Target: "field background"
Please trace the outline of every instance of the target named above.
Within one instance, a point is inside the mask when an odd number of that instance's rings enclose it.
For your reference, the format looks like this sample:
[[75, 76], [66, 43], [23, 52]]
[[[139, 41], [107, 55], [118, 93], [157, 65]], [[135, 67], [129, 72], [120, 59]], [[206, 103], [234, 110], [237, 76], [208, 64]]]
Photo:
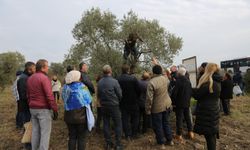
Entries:
[[[232, 109], [232, 115], [227, 117], [222, 115], [220, 123], [220, 138], [217, 143], [217, 148], [220, 150], [250, 150], [250, 97], [248, 96], [236, 97], [231, 101]], [[15, 126], [16, 102], [14, 100], [9, 87], [0, 93], [0, 150], [19, 150], [24, 148], [20, 141], [22, 137], [21, 131], [16, 129]], [[67, 141], [68, 137], [67, 128], [63, 120], [63, 105], [59, 103], [59, 118], [57, 121], [53, 121], [52, 132], [50, 142], [50, 150], [67, 150]], [[155, 143], [154, 135], [152, 131], [149, 131], [148, 133], [142, 136], [138, 139], [134, 141], [128, 142], [124, 140], [122, 141], [124, 145], [126, 150], [154, 150], [158, 149]], [[206, 149], [204, 136], [195, 135], [195, 139], [191, 141], [185, 138], [187, 143], [184, 145], [176, 144], [172, 147], [167, 146], [167, 149], [172, 150], [178, 149], [179, 150]], [[102, 134], [99, 134], [93, 131], [89, 135], [87, 142], [86, 150], [100, 150], [104, 149], [104, 139]], [[172, 116], [171, 122], [174, 131], [175, 122]]]

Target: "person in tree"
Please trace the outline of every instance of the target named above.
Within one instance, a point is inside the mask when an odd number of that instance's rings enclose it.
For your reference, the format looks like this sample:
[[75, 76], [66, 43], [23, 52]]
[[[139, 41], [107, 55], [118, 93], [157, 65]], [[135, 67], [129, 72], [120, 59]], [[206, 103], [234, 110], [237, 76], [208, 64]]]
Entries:
[[126, 61], [130, 53], [135, 57], [138, 56], [138, 51], [136, 47], [136, 43], [138, 39], [139, 41], [143, 42], [143, 40], [139, 37], [137, 33], [130, 33], [128, 37], [125, 41], [124, 54], [124, 58]]

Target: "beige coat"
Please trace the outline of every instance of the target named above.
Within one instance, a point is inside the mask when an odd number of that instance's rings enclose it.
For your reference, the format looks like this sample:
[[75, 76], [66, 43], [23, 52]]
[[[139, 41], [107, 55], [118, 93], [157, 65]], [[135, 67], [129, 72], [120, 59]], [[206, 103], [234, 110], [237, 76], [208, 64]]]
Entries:
[[155, 113], [159, 113], [164, 111], [171, 106], [171, 100], [169, 96], [168, 91], [169, 80], [165, 77], [162, 75], [156, 75], [156, 76], [152, 78], [149, 82], [147, 87], [146, 100], [146, 104], [145, 106], [147, 115], [148, 114]]

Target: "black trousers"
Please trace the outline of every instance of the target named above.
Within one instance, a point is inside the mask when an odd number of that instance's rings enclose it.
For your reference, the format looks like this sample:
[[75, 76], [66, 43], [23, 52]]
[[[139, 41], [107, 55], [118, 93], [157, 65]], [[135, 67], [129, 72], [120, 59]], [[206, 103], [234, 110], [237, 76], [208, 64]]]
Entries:
[[216, 150], [216, 134], [213, 134], [209, 135], [204, 135], [207, 143], [207, 150]]
[[124, 133], [126, 138], [129, 137], [136, 137], [138, 134], [139, 118], [139, 108], [134, 110], [129, 110], [123, 109], [121, 110], [122, 114], [122, 124]]
[[190, 107], [183, 108], [179, 108], [177, 107], [175, 111], [176, 115], [176, 134], [178, 135], [182, 135], [183, 129], [183, 123], [184, 119], [187, 124], [187, 127], [189, 132], [193, 130], [192, 124], [191, 115], [189, 108]]
[[69, 134], [68, 149], [69, 150], [76, 150], [76, 146], [77, 148], [77, 150], [84, 150], [86, 145], [86, 137], [88, 132], [87, 129], [87, 124], [69, 124], [67, 123], [68, 130]]
[[54, 98], [57, 102], [58, 101], [60, 97], [60, 92], [59, 91], [55, 91], [53, 92]]
[[104, 136], [107, 144], [112, 144], [112, 142], [110, 130], [110, 120], [111, 118], [114, 124], [115, 132], [116, 144], [117, 146], [121, 145], [121, 139], [122, 129], [121, 114], [119, 106], [112, 106], [106, 107], [108, 106], [104, 106], [100, 108], [102, 108], [103, 118], [103, 126]]
[[224, 114], [229, 115], [230, 111], [230, 99], [221, 99], [223, 108]]
[[103, 116], [102, 112], [101, 107], [97, 107], [97, 115], [96, 124], [96, 128], [100, 129], [101, 124], [103, 117]]
[[139, 122], [139, 127], [138, 127], [140, 132], [142, 133], [146, 133], [148, 128], [150, 128], [152, 126], [151, 123], [151, 115], [147, 115], [145, 111], [145, 107], [140, 107]]

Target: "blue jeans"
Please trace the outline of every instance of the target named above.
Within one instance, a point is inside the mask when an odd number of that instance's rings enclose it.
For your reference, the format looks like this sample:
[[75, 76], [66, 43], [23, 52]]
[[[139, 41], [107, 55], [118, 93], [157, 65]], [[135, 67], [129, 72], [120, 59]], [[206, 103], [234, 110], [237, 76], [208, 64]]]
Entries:
[[107, 144], [112, 144], [112, 141], [110, 131], [110, 120], [111, 118], [114, 124], [115, 132], [116, 144], [117, 146], [121, 145], [121, 141], [122, 127], [121, 114], [119, 106], [104, 106], [102, 107], [101, 107], [103, 114], [103, 124], [104, 136]]
[[171, 128], [169, 122], [170, 110], [168, 110], [158, 113], [152, 113], [152, 123], [153, 129], [155, 133], [157, 142], [159, 144], [163, 144], [167, 141], [172, 141], [172, 133]]

